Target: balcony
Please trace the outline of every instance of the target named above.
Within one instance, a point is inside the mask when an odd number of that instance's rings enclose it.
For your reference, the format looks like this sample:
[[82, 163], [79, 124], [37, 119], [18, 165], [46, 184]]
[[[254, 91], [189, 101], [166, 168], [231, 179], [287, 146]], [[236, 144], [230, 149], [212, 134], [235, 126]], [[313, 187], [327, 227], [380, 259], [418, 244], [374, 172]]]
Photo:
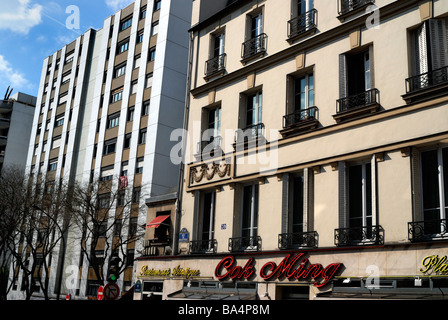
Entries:
[[292, 19], [288, 23], [288, 41], [292, 42], [298, 38], [314, 32], [317, 30], [317, 9], [313, 9]]
[[213, 58], [206, 61], [205, 68], [205, 79], [207, 80], [214, 76], [216, 76], [224, 74], [225, 70], [226, 62], [226, 55], [225, 53]]
[[278, 234], [278, 248], [282, 250], [300, 248], [304, 247], [309, 248], [316, 248], [317, 246], [318, 235], [316, 231], [310, 231], [312, 232], [289, 233]]
[[242, 58], [242, 62], [244, 63], [251, 59], [262, 56], [266, 53], [267, 38], [266, 34], [263, 33], [258, 36], [247, 41], [242, 44], [242, 52], [241, 56]]
[[143, 249], [143, 256], [163, 256], [171, 254], [170, 240], [168, 236], [166, 239], [155, 239], [145, 240], [143, 244], [144, 248]]
[[10, 120], [9, 119], [1, 118], [0, 119], [0, 129], [4, 129], [9, 128], [10, 124]]
[[201, 254], [216, 253], [217, 251], [217, 240], [213, 239], [211, 240], [198, 240], [190, 241], [189, 246], [189, 253], [192, 254]]
[[337, 100], [336, 114], [333, 116], [336, 121], [339, 122], [349, 119], [358, 118], [356, 117], [368, 115], [374, 113], [378, 111], [380, 106], [379, 103], [379, 89], [372, 89], [367, 91], [356, 94]]
[[0, 100], [0, 114], [4, 113], [8, 113], [12, 111], [13, 105], [13, 101], [5, 100]]
[[341, 20], [345, 20], [346, 17], [360, 12], [365, 10], [366, 7], [371, 4], [373, 4], [376, 2], [373, 0], [340, 0], [338, 4], [338, 10], [339, 16], [337, 17]]
[[447, 219], [440, 219], [436, 220], [430, 220], [414, 222], [408, 222], [408, 237], [411, 242], [421, 242], [428, 241], [441, 240], [448, 239], [447, 224]]
[[0, 136], [0, 146], [5, 146], [7, 143], [7, 136]]
[[405, 80], [406, 86], [406, 93], [403, 97], [407, 103], [413, 103], [411, 102], [426, 100], [430, 98], [435, 98], [446, 95], [448, 90], [448, 66], [444, 66], [446, 67], [441, 68], [415, 76], [409, 78]]
[[345, 228], [335, 229], [335, 245], [340, 247], [345, 246], [351, 246], [374, 245], [380, 245], [384, 244], [384, 229], [379, 225], [375, 225], [377, 226], [359, 227]]
[[247, 237], [241, 237], [229, 238], [228, 246], [228, 250], [231, 252], [257, 251], [261, 251], [261, 237], [259, 236], [251, 236]]
[[258, 123], [256, 124], [250, 125], [243, 129], [238, 129], [235, 133], [235, 147], [243, 145], [246, 149], [246, 147], [256, 146], [258, 141], [261, 139], [265, 139], [265, 127], [263, 123]]
[[287, 136], [295, 132], [299, 131], [303, 131], [315, 129], [318, 125], [318, 108], [314, 106], [309, 108], [301, 110], [298, 110], [293, 113], [283, 116], [283, 128], [285, 128], [279, 132], [284, 136]]

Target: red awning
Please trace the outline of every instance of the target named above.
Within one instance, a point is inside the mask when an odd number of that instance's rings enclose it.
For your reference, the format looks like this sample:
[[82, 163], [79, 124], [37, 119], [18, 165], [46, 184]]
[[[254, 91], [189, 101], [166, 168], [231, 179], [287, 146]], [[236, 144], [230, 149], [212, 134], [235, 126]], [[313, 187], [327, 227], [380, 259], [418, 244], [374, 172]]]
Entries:
[[147, 228], [158, 228], [166, 219], [170, 217], [170, 215], [166, 215], [162, 216], [159, 216], [157, 217], [153, 220], [147, 225]]

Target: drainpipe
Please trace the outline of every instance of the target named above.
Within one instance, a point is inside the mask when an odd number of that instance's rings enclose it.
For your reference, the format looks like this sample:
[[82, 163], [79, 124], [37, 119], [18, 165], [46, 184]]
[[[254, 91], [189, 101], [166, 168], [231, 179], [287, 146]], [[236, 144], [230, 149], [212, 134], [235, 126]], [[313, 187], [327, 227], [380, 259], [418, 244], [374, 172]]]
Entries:
[[192, 30], [190, 33], [190, 41], [189, 56], [187, 76], [184, 119], [182, 139], [181, 160], [178, 183], [177, 202], [175, 217], [175, 226], [173, 238], [173, 255], [178, 255], [178, 243], [181, 220], [182, 212], [183, 186], [184, 185], [185, 159], [186, 150], [188, 134], [187, 132], [188, 128], [189, 113], [190, 105], [190, 90], [192, 69], [193, 53], [193, 49], [194, 35]]

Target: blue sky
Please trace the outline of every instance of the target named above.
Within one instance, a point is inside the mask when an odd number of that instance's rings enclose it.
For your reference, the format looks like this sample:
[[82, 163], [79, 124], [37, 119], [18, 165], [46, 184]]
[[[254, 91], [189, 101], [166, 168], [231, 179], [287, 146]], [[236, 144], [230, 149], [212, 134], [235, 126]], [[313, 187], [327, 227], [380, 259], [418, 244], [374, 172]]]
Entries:
[[[14, 88], [13, 93], [21, 92], [37, 96], [43, 61], [45, 58], [77, 38], [81, 34], [90, 28], [99, 29], [103, 26], [104, 19], [135, 0], [0, 0], [0, 99], [2, 99], [9, 84]], [[73, 24], [73, 12], [70, 6], [76, 6], [79, 10], [79, 29], [73, 29], [67, 28], [67, 21]]]

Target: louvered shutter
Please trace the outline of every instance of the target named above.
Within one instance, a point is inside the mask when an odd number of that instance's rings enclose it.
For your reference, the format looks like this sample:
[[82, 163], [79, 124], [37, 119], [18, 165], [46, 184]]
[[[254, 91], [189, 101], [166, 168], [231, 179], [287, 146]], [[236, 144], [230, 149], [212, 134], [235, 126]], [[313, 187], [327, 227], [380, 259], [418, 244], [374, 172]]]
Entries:
[[419, 75], [428, 72], [428, 58], [427, 45], [426, 26], [425, 22], [421, 27], [417, 29], [416, 34], [416, 45], [415, 50], [416, 50], [414, 66], [415, 66], [415, 75]]
[[419, 161], [420, 157], [420, 152], [413, 147], [410, 159], [411, 163], [412, 188], [413, 192], [413, 214], [412, 221], [422, 221], [423, 219], [422, 213], [421, 198], [421, 182]]
[[346, 56], [343, 54], [339, 56], [339, 85], [340, 89], [339, 98], [343, 98], [347, 97], [347, 77], [346, 60]]
[[445, 20], [439, 19], [431, 19], [428, 24], [429, 28], [431, 52], [431, 56], [432, 68], [434, 70], [439, 69], [447, 65], [447, 61], [446, 53], [447, 43], [446, 45], [447, 40]]
[[289, 229], [288, 225], [289, 223], [289, 200], [290, 202], [289, 179], [290, 178], [289, 174], [283, 174], [282, 177], [282, 209], [281, 228], [281, 232], [283, 233], [287, 233]]
[[339, 178], [338, 176], [339, 184], [338, 190], [339, 206], [339, 228], [346, 228], [347, 226], [347, 198], [348, 194], [347, 193], [347, 186], [346, 167], [346, 163], [342, 161], [338, 162], [338, 172]]

